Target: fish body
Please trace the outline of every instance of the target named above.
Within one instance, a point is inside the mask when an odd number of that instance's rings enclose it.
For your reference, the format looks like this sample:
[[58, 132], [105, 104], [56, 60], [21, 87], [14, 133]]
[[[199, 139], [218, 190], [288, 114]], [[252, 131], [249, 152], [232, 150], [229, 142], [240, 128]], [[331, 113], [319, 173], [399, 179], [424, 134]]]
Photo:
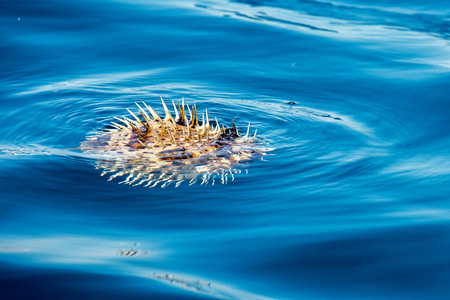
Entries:
[[183, 182], [193, 184], [200, 180], [202, 184], [228, 183], [229, 178], [234, 181], [234, 174], [243, 172], [238, 166], [256, 159], [260, 159], [270, 151], [256, 136], [256, 131], [250, 136], [250, 122], [245, 135], [240, 135], [233, 121], [232, 127], [221, 126], [217, 120], [212, 121], [206, 109], [200, 120], [196, 105], [191, 107], [184, 104], [184, 98], [181, 105], [172, 101], [175, 116], [172, 115], [163, 99], [161, 100], [166, 116], [162, 119], [153, 108], [145, 103], [140, 104], [136, 103], [139, 112], [134, 112], [128, 109], [130, 116], [117, 118], [108, 129], [93, 134], [87, 137], [86, 141], [82, 142], [80, 148], [83, 152], [96, 154], [106, 158], [96, 161], [96, 167], [103, 170], [102, 175], [109, 174], [109, 181], [119, 177], [124, 179], [120, 183], [150, 187], [160, 186], [165, 187], [173, 183], [178, 186]]

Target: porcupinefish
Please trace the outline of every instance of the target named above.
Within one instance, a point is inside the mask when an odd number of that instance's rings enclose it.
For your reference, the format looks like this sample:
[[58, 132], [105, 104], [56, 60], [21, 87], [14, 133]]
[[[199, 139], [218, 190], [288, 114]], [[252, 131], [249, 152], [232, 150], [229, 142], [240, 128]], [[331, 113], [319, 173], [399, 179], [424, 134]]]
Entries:
[[162, 119], [152, 107], [142, 101], [142, 106], [135, 102], [139, 112], [137, 114], [127, 108], [131, 117], [114, 118], [119, 122], [112, 122], [109, 128], [95, 133], [87, 137], [80, 147], [83, 152], [93, 154], [99, 157], [95, 168], [103, 170], [102, 176], [108, 174], [110, 181], [117, 177], [124, 178], [120, 183], [150, 187], [160, 186], [164, 188], [172, 183], [177, 187], [183, 182], [187, 182], [191, 185], [195, 183], [200, 179], [202, 184], [226, 183], [230, 180], [234, 180], [234, 175], [242, 172], [241, 165], [261, 158], [273, 149], [267, 148], [261, 140], [256, 137], [256, 130], [250, 136], [250, 122], [245, 135], [241, 135], [232, 120], [232, 127], [221, 126], [216, 118], [211, 120], [206, 109], [200, 122], [196, 105], [190, 107], [184, 104], [184, 97], [181, 105], [172, 101], [175, 117], [173, 117], [161, 96], [161, 101], [166, 115]]

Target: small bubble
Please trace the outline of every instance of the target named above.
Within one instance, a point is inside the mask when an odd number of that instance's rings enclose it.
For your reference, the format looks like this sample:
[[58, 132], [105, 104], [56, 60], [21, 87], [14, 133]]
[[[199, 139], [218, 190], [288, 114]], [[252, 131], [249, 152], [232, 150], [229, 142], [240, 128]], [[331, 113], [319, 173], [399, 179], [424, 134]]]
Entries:
[[22, 19], [20, 17], [16, 20], [20, 21]]

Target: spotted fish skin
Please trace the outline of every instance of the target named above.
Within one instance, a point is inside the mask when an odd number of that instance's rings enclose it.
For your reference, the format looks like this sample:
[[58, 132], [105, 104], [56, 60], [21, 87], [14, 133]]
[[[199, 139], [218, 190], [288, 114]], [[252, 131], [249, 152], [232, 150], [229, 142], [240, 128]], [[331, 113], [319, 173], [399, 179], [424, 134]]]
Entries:
[[270, 151], [256, 136], [256, 131], [250, 137], [250, 122], [245, 135], [240, 135], [233, 122], [233, 126], [229, 128], [220, 125], [217, 119], [211, 121], [206, 109], [200, 122], [196, 105], [190, 107], [184, 104], [184, 98], [181, 105], [172, 101], [175, 117], [170, 112], [164, 100], [160, 98], [165, 112], [165, 117], [161, 118], [153, 108], [144, 102], [140, 105], [136, 103], [138, 110], [137, 114], [128, 109], [130, 117], [115, 118], [118, 122], [111, 122], [111, 128], [87, 137], [86, 141], [82, 142], [80, 148], [83, 152], [95, 154], [104, 157], [96, 162], [96, 167], [103, 170], [102, 175], [109, 174], [109, 180], [116, 178], [124, 178], [120, 183], [150, 187], [160, 186], [164, 188], [172, 183], [177, 187], [183, 182], [193, 184], [200, 180], [202, 184], [226, 183], [230, 180], [234, 180], [234, 175], [243, 172], [238, 166], [244, 163], [260, 159]]

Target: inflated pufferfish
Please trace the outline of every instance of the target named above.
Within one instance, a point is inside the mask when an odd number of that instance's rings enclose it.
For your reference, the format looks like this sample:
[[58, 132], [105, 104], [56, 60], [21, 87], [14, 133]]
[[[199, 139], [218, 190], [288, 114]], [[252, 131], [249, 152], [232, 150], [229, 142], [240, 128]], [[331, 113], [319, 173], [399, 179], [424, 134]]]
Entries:
[[[219, 122], [210, 120], [207, 110], [202, 115], [202, 121], [199, 120], [196, 106], [185, 106], [183, 97], [181, 106], [172, 101], [175, 113], [174, 119], [161, 96], [162, 103], [165, 113], [164, 120], [159, 116], [152, 107], [143, 102], [141, 107], [137, 102], [140, 117], [127, 108], [133, 119], [125, 117], [116, 118], [121, 124], [112, 121], [110, 128], [92, 135], [82, 142], [80, 148], [84, 152], [94, 154], [103, 158], [96, 162], [96, 167], [103, 170], [102, 176], [111, 172], [109, 180], [119, 177], [125, 179], [119, 183], [154, 187], [160, 184], [163, 188], [174, 182], [177, 188], [184, 181], [194, 185], [200, 177], [201, 184], [227, 183], [228, 179], [234, 180], [234, 175], [242, 172], [236, 167], [243, 163], [262, 158], [268, 152], [272, 150], [264, 146], [261, 141], [256, 138], [256, 131], [250, 137], [250, 122], [245, 135], [240, 135], [234, 123], [231, 128], [220, 126]], [[187, 117], [188, 110], [190, 118]]]

